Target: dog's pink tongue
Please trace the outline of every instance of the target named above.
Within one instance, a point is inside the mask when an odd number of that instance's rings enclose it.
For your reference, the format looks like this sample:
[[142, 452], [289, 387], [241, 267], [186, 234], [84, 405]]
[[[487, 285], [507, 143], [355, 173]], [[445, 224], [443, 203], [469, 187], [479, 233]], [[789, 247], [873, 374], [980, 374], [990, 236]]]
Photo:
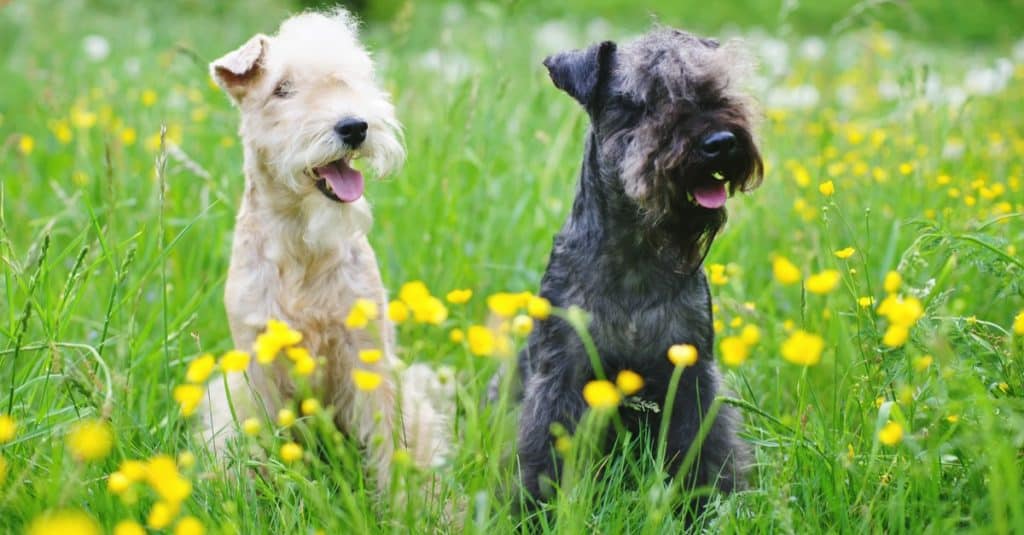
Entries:
[[327, 165], [316, 169], [317, 174], [323, 178], [326, 179], [334, 193], [341, 201], [348, 203], [358, 200], [364, 194], [364, 179], [362, 174], [348, 165], [344, 160], [338, 160]]
[[716, 209], [722, 207], [725, 203], [727, 199], [727, 195], [726, 188], [724, 183], [715, 183], [697, 186], [693, 189], [692, 193], [695, 200], [700, 206], [710, 209]]

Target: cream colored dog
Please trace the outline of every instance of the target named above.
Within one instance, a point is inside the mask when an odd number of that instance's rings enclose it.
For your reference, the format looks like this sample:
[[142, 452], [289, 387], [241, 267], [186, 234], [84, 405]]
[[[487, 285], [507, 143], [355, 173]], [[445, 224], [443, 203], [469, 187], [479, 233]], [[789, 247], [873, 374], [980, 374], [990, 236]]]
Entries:
[[[241, 111], [240, 135], [244, 146], [245, 189], [236, 224], [225, 302], [235, 346], [249, 350], [270, 319], [282, 320], [305, 336], [301, 345], [327, 362], [313, 376], [319, 398], [333, 409], [338, 428], [359, 438], [368, 449], [379, 481], [385, 486], [390, 476], [389, 466], [395, 446], [408, 448], [415, 462], [422, 466], [439, 463], [447, 449], [446, 422], [436, 408], [437, 378], [429, 368], [419, 364], [405, 370], [394, 354], [394, 328], [385, 316], [372, 329], [349, 330], [344, 321], [356, 298], [371, 299], [383, 313], [387, 301], [373, 250], [365, 237], [373, 219], [364, 195], [364, 176], [351, 165], [357, 159], [379, 176], [394, 172], [405, 160], [400, 128], [388, 95], [375, 84], [372, 58], [358, 42], [356, 23], [343, 9], [329, 14], [305, 13], [285, 20], [276, 36], [256, 35], [238, 49], [211, 63], [211, 74]], [[278, 366], [266, 367], [253, 362], [246, 376], [229, 374], [227, 389], [221, 381], [214, 381], [204, 415], [206, 441], [220, 454], [244, 417], [273, 415], [293, 397], [295, 387], [286, 369]], [[357, 365], [385, 376], [381, 387], [368, 392], [354, 388], [351, 371]], [[357, 353], [363, 349], [382, 349], [384, 357], [375, 364], [360, 363]]]

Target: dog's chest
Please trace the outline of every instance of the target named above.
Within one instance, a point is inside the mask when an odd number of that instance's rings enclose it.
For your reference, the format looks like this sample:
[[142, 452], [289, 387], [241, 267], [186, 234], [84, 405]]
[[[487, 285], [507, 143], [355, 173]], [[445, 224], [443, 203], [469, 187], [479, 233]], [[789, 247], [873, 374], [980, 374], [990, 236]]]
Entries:
[[[304, 333], [310, 346], [328, 345], [345, 336], [344, 321], [355, 300], [362, 296], [378, 302], [380, 285], [375, 262], [367, 262], [372, 258], [356, 247], [326, 255], [303, 255], [283, 253], [268, 256], [267, 249], [237, 237], [226, 287], [225, 301], [232, 323], [250, 329], [262, 329], [268, 319], [280, 319]], [[312, 351], [319, 351], [320, 347], [306, 347]]]

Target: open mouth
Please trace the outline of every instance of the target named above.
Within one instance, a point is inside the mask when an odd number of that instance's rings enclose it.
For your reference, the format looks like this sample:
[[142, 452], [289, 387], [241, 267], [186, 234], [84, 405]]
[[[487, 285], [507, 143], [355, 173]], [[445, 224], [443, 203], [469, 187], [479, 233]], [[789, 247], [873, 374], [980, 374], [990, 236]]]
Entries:
[[359, 171], [351, 167], [348, 162], [343, 159], [339, 159], [322, 166], [314, 168], [314, 172], [319, 178], [316, 183], [317, 188], [328, 198], [336, 202], [347, 203], [354, 202], [363, 196], [365, 184], [364, 177]]
[[689, 193], [692, 201], [696, 204], [704, 208], [711, 209], [716, 209], [721, 208], [725, 204], [729, 194], [727, 190], [728, 180], [720, 171], [713, 171], [708, 178], [693, 186]]

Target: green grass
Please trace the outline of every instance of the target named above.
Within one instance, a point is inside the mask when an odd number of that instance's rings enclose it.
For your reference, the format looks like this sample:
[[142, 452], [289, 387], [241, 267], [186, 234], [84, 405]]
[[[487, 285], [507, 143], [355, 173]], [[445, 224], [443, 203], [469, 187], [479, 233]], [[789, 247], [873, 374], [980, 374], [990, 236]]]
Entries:
[[[810, 32], [817, 8], [800, 5], [789, 15], [706, 5], [694, 24], [711, 31], [729, 21], [781, 35], [792, 51], [782, 72], [763, 71], [771, 87], [816, 86], [821, 101], [805, 110], [781, 110], [765, 89], [758, 92], [767, 107], [760, 137], [770, 168], [760, 190], [730, 201], [730, 222], [713, 247], [708, 262], [725, 264], [728, 281], [712, 287], [725, 338], [753, 323], [763, 334], [744, 365], [725, 371], [757, 458], [749, 491], [713, 498], [701, 525], [714, 532], [1019, 532], [1024, 524], [1024, 337], [1010, 333], [1013, 319], [1024, 307], [1024, 110], [1024, 66], [1015, 63], [1005, 89], [952, 106], [930, 99], [929, 75], [947, 86], [962, 85], [970, 68], [993, 68], [1023, 33], [1005, 9], [936, 14], [933, 5], [910, 3], [923, 21], [975, 19], [954, 39], [926, 44], [880, 31], [886, 16], [856, 18], [847, 32], [825, 36], [826, 54], [818, 63], [799, 58], [800, 34]], [[232, 348], [221, 299], [235, 210], [242, 185], [237, 113], [207, 79], [205, 64], [258, 31], [271, 32], [290, 7], [266, 0], [235, 8], [185, 2], [174, 5], [18, 1], [0, 9], [0, 265], [0, 410], [19, 421], [18, 435], [0, 448], [9, 468], [0, 488], [0, 532], [21, 532], [30, 520], [50, 509], [85, 509], [109, 531], [122, 518], [144, 522], [155, 498], [145, 490], [132, 505], [107, 492], [107, 477], [123, 460], [192, 451], [199, 459], [186, 473], [195, 488], [182, 508], [217, 533], [445, 532], [442, 507], [413, 491], [406, 501], [375, 495], [361, 468], [359, 449], [310, 418], [302, 424], [320, 450], [298, 466], [277, 461], [282, 433], [259, 439], [270, 452], [223, 466], [205, 455], [170, 395], [193, 357]], [[565, 17], [544, 35], [568, 34], [571, 45], [643, 31], [649, 17], [603, 1], [595, 7], [609, 24], [586, 35], [592, 16], [583, 2], [559, 8], [513, 3], [468, 5], [460, 14], [428, 3], [411, 4], [365, 29], [406, 130], [409, 159], [400, 175], [368, 186], [376, 220], [371, 238], [392, 295], [406, 280], [423, 279], [437, 295], [466, 286], [476, 292], [469, 305], [455, 306], [445, 327], [401, 326], [402, 358], [453, 367], [458, 389], [457, 446], [450, 463], [436, 472], [439, 498], [462, 514], [464, 532], [512, 533], [521, 527], [512, 511], [514, 411], [505, 405], [482, 409], [478, 403], [499, 359], [475, 357], [448, 339], [448, 329], [485, 321], [485, 297], [497, 291], [536, 290], [551, 240], [570, 207], [586, 123], [583, 113], [548, 81], [539, 60], [554, 50], [534, 39], [546, 16]], [[651, 459], [624, 444], [606, 459], [589, 450], [586, 432], [574, 438], [572, 474], [552, 508], [551, 532], [662, 533], [681, 529], [679, 489], [662, 483]], [[901, 349], [882, 345], [886, 321], [856, 302], [860, 296], [883, 300], [882, 280], [890, 269], [903, 274], [905, 294], [919, 297], [926, 311]], [[117, 436], [112, 454], [96, 463], [77, 463], [66, 451], [66, 433], [75, 420], [108, 418]], [[774, 281], [770, 263], [776, 254], [792, 260], [806, 276], [830, 268], [843, 274], [839, 288], [824, 296]], [[821, 364], [803, 369], [779, 357], [790, 326], [819, 334], [826, 340]], [[111, 43], [111, 56], [99, 63], [83, 58], [82, 39], [101, 34]], [[880, 445], [876, 433], [891, 419], [906, 432], [897, 446]], [[994, 29], [984, 53], [962, 45], [986, 25]], [[178, 153], [147, 147], [164, 124]], [[399, 467], [394, 478], [414, 486], [427, 475]], [[464, 73], [431, 69], [431, 49]], [[882, 98], [877, 89], [883, 79], [899, 90], [897, 98]], [[681, 10], [663, 19], [686, 26], [689, 15]], [[829, 179], [837, 191], [826, 199], [816, 186]], [[847, 261], [831, 253], [849, 245], [858, 251]], [[141, 103], [145, 90], [156, 91], [155, 105]], [[927, 353], [934, 361], [923, 371], [914, 366]], [[135, 129], [137, 140], [126, 144], [124, 129]], [[71, 139], [59, 140], [62, 121]]]

